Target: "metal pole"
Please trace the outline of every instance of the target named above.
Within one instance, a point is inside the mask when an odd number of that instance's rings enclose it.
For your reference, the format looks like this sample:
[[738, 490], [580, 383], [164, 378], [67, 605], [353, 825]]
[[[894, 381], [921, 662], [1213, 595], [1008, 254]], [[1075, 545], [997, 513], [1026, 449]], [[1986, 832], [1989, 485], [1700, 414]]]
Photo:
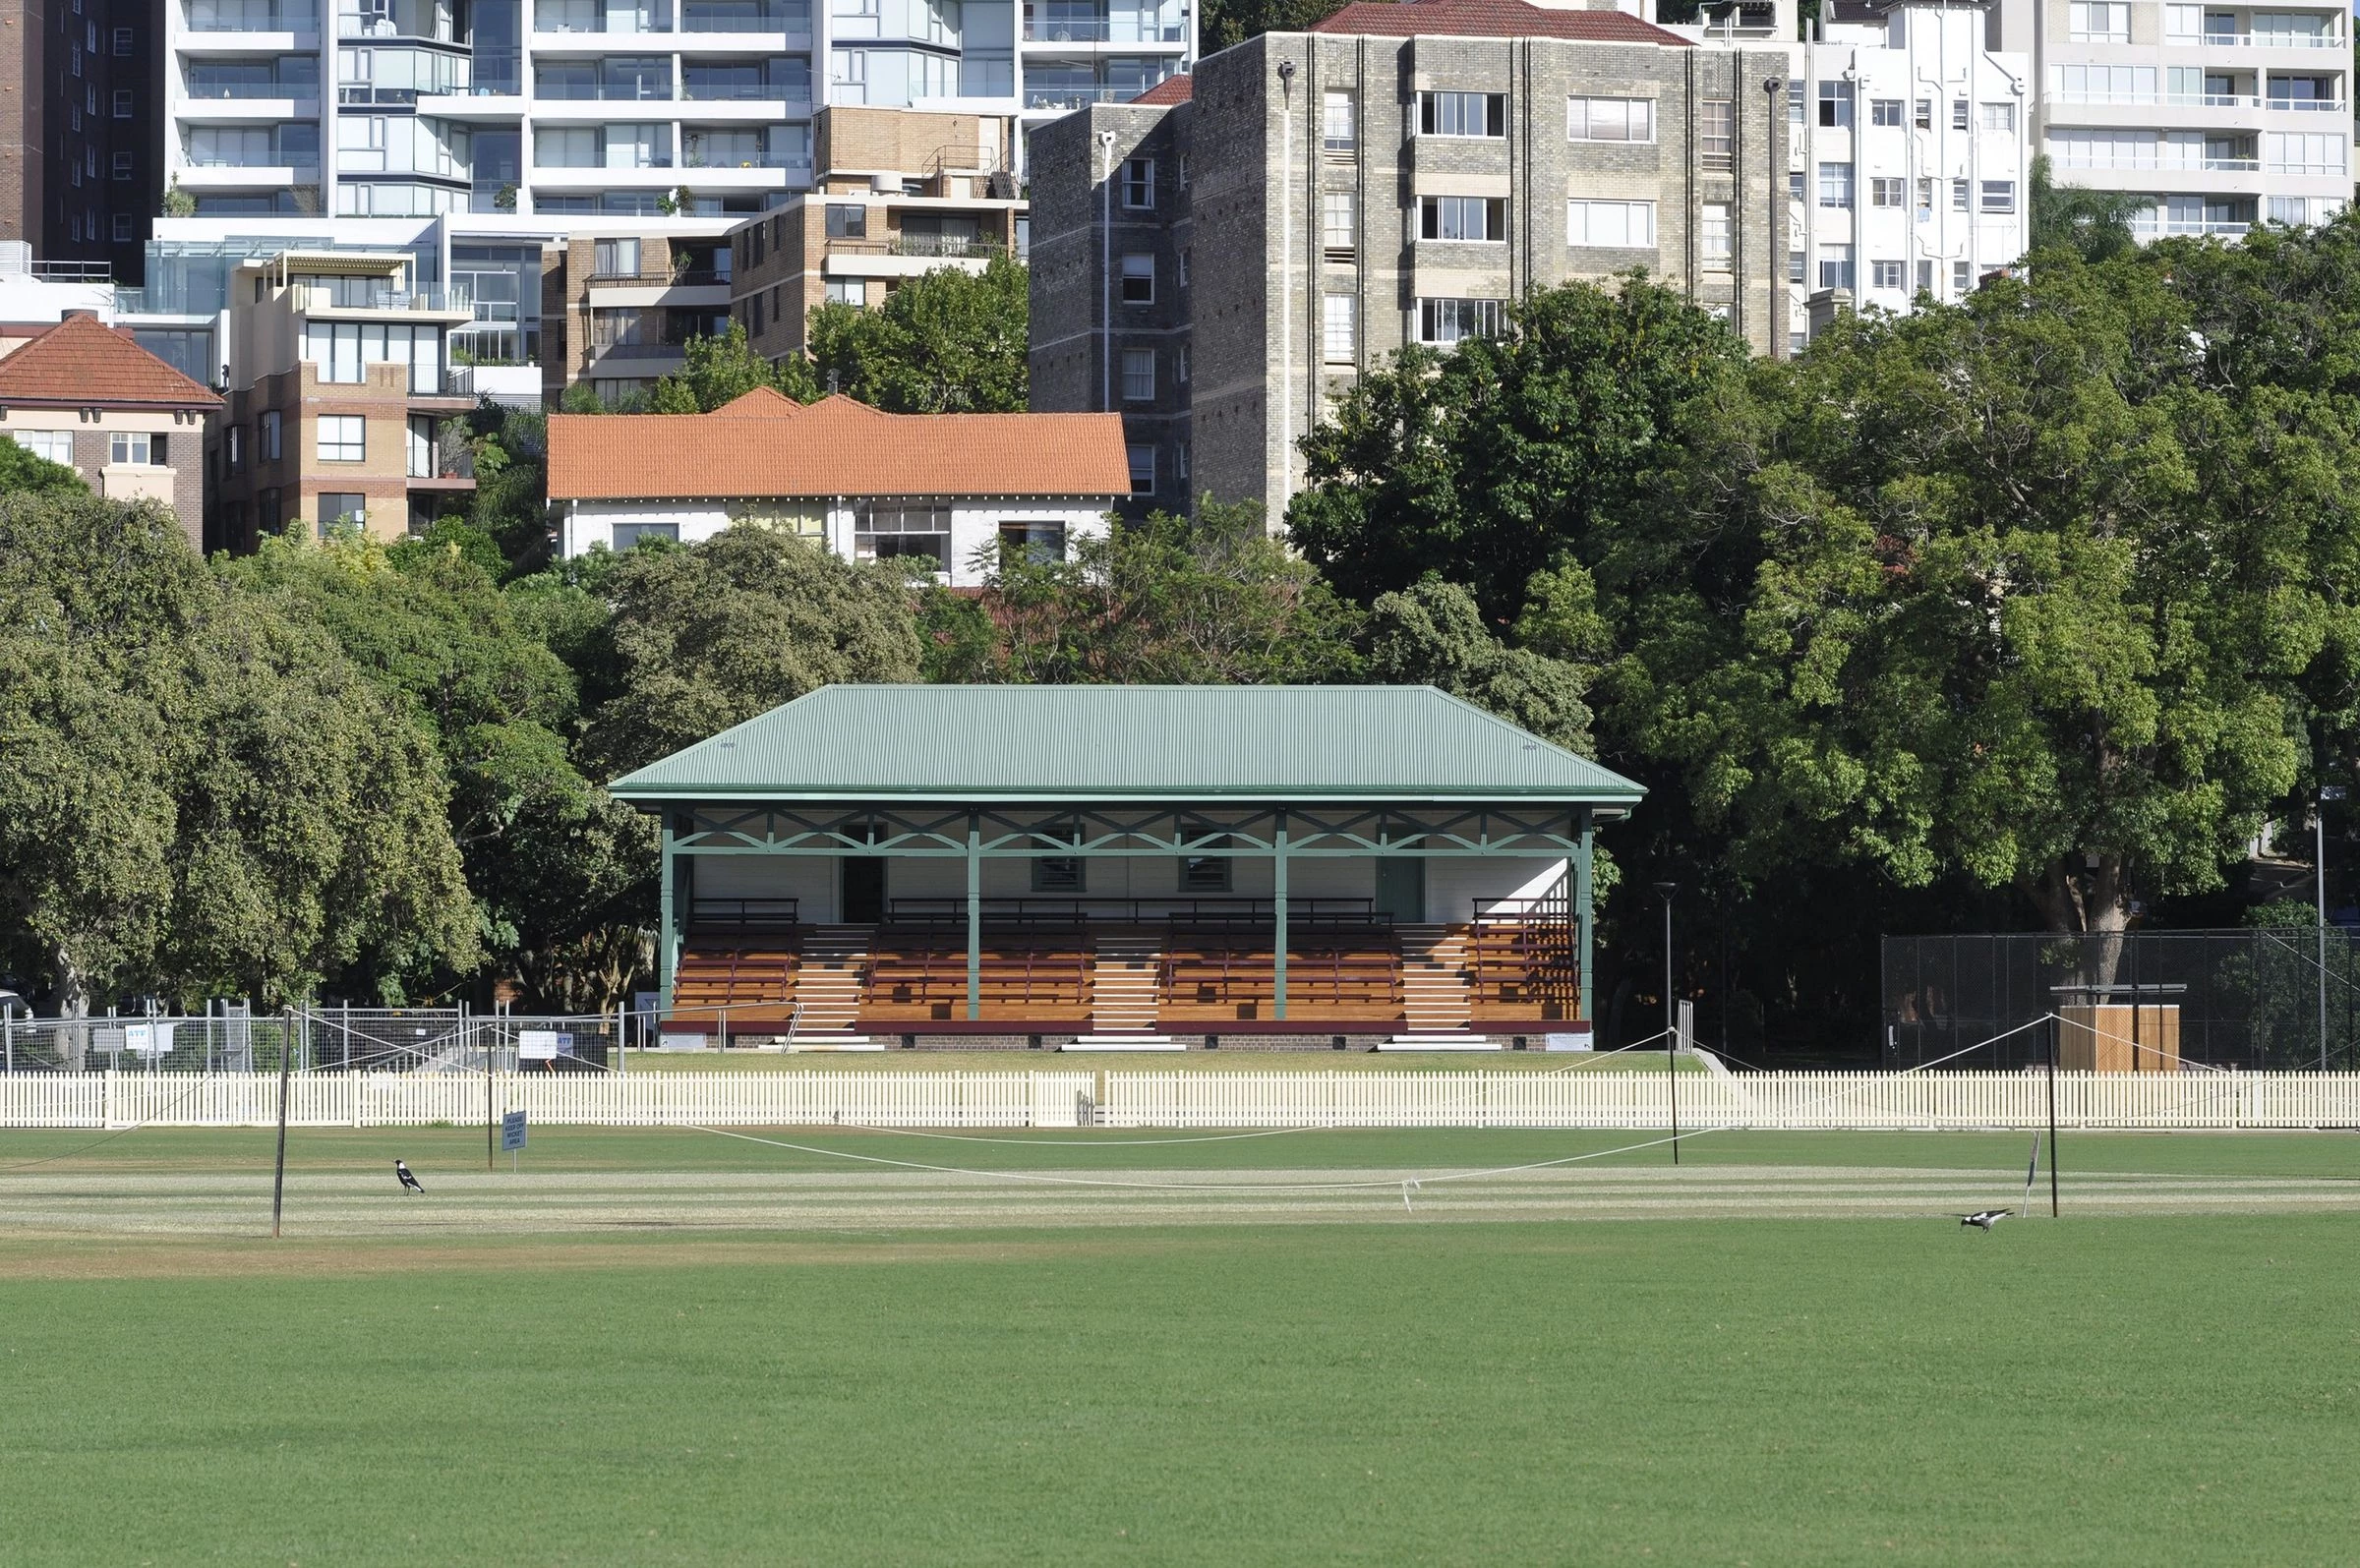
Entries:
[[2324, 1073], [2328, 1068], [2328, 997], [2327, 992], [2324, 818], [2324, 802], [2329, 797], [2329, 789], [2321, 790], [2322, 806], [2315, 811], [2317, 932], [2318, 977], [2319, 1069]]
[[1288, 949], [1289, 941], [1288, 895], [1288, 814], [1284, 807], [1276, 811], [1273, 838], [1273, 888], [1274, 894], [1273, 948], [1273, 1017], [1282, 1020], [1287, 1016]]
[[980, 948], [979, 811], [972, 807], [969, 813], [966, 863], [966, 925], [967, 947], [966, 1014], [968, 1020], [980, 1018]]
[[282, 1038], [273, 1192], [272, 1237], [277, 1240], [281, 1233], [290, 1068], [293, 1030], [291, 1009], [287, 1026]]
[[2059, 1214], [2058, 1168], [2057, 1163], [2056, 1074], [2062, 1024], [2052, 1023], [2051, 1044], [2047, 1067], [2047, 1111], [2052, 1219]]
[[[485, 1073], [484, 1077], [486, 1097], [487, 1171], [496, 1170], [496, 1120], [493, 1107], [494, 1095], [492, 1050], [488, 1043], [483, 1049]], [[462, 1003], [462, 1021], [463, 1039], [466, 1027], [465, 1007]]]
[[1666, 1049], [1672, 1131], [1671, 1149], [1673, 1164], [1680, 1164], [1678, 1109], [1677, 1102], [1677, 1053], [1680, 1044], [1674, 983], [1672, 906], [1679, 886], [1675, 882], [1656, 882], [1655, 889], [1664, 900], [1665, 921], [1664, 957], [1665, 961]]

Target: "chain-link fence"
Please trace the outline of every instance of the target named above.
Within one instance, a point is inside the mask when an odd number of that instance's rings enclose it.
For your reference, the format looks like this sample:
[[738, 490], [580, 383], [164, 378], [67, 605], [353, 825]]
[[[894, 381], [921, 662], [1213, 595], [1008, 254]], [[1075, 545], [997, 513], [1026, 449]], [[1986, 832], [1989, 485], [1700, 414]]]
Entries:
[[2055, 1024], [2039, 1022], [2062, 1008], [2096, 1005], [2177, 1008], [2177, 1054], [2188, 1063], [2252, 1071], [2360, 1067], [2360, 960], [2351, 932], [2330, 927], [2324, 934], [2316, 927], [2065, 935], [2013, 933], [1885, 938], [1882, 945], [1883, 1065], [1895, 1070], [1941, 1062], [1945, 1067], [2012, 1069], [2045, 1063], [2055, 1044]]
[[0, 1017], [0, 1072], [276, 1072], [283, 1062], [293, 1070], [442, 1073], [605, 1071], [617, 1066], [621, 1016], [547, 1016], [446, 1010], [329, 1008], [264, 1013], [233, 1006], [204, 1016], [66, 1018]]

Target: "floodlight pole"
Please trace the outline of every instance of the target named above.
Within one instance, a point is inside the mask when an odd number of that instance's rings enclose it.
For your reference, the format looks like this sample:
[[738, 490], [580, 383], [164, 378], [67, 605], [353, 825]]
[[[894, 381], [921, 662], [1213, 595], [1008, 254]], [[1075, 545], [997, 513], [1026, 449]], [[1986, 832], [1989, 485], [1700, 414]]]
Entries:
[[290, 1008], [286, 1030], [282, 1033], [281, 1070], [279, 1081], [271, 1234], [273, 1239], [278, 1239], [281, 1233], [290, 1068], [292, 1051], [293, 1017]]
[[1677, 883], [1665, 881], [1653, 885], [1664, 900], [1665, 918], [1665, 988], [1667, 1053], [1672, 1163], [1680, 1165], [1678, 1103], [1677, 1053], [1680, 1044], [1674, 987], [1672, 905], [1679, 887]]

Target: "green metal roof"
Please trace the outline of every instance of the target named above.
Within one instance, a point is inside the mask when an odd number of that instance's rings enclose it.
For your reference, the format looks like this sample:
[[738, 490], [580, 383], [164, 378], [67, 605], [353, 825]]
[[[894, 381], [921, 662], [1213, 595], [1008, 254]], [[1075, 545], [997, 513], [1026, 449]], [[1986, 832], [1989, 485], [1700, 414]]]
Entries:
[[964, 802], [1150, 799], [1556, 801], [1626, 807], [1641, 798], [1641, 786], [1450, 695], [1421, 686], [833, 685], [821, 688], [630, 774], [610, 786], [617, 797], [635, 802], [705, 800], [915, 799]]

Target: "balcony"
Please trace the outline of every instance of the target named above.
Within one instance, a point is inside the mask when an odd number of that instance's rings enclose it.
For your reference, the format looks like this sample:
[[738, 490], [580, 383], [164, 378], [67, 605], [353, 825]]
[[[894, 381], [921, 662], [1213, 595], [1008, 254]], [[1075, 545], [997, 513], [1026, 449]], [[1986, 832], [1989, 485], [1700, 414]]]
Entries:
[[437, 286], [368, 288], [351, 286], [363, 280], [346, 280], [338, 287], [306, 286], [290, 290], [295, 308], [311, 316], [349, 312], [454, 314], [469, 321], [474, 318], [470, 292], [464, 288]]
[[352, 16], [338, 16], [338, 36], [343, 39], [359, 39], [439, 45], [449, 47], [465, 47], [468, 40], [435, 31], [406, 30], [397, 21], [386, 18], [363, 18]]
[[2263, 48], [2338, 49], [2345, 47], [2347, 41], [2343, 36], [2330, 32], [2309, 33], [2281, 32], [2209, 32], [2202, 34], [2166, 34], [2163, 41], [2169, 46], [2214, 48], [2242, 47]]
[[206, 80], [183, 82], [184, 99], [198, 102], [316, 101], [321, 93], [317, 80], [261, 82]]
[[673, 101], [674, 95], [670, 83], [608, 83], [553, 82], [544, 79], [536, 85], [536, 97], [549, 101], [602, 101], [652, 102]]
[[318, 32], [320, 13], [314, 8], [293, 6], [222, 4], [212, 0], [191, 0], [184, 10], [184, 31], [201, 33], [273, 33]]
[[1065, 111], [1085, 108], [1094, 104], [1127, 102], [1154, 84], [1136, 86], [1120, 86], [1031, 87], [1026, 88], [1024, 107], [1029, 111], [1048, 110]]

